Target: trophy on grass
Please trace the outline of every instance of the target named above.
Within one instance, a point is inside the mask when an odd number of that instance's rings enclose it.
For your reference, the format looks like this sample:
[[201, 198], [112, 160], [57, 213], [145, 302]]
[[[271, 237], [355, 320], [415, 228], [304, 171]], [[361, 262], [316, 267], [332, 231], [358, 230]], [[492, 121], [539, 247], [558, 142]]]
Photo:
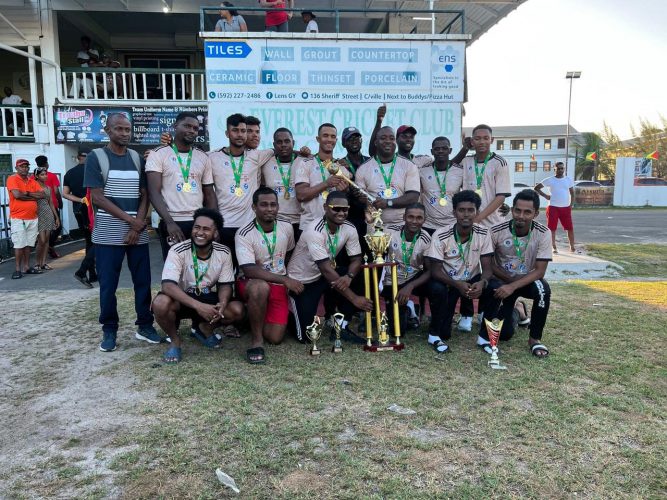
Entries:
[[317, 356], [321, 354], [321, 350], [317, 347], [316, 343], [320, 338], [322, 333], [321, 322], [320, 318], [315, 315], [313, 323], [306, 328], [306, 335], [311, 342], [312, 342], [312, 346], [310, 350], [310, 356]]
[[505, 370], [508, 368], [504, 365], [500, 364], [497, 345], [504, 321], [497, 318], [495, 318], [490, 321], [484, 317], [484, 319], [492, 351], [490, 361], [489, 359], [488, 364], [492, 369], [501, 370]]
[[333, 328], [335, 336], [334, 343], [332, 347], [332, 353], [339, 353], [343, 351], [341, 340], [341, 335], [342, 323], [344, 319], [344, 315], [341, 313], [335, 313], [333, 316]]
[[[367, 341], [363, 350], [374, 352], [391, 350], [396, 351], [402, 350], [405, 346], [401, 341], [399, 314], [399, 308], [397, 300], [398, 290], [398, 281], [397, 272], [398, 264], [394, 258], [387, 262], [384, 257], [390, 244], [390, 235], [383, 231], [383, 222], [381, 218], [382, 210], [371, 210], [372, 225], [374, 229], [372, 233], [366, 234], [365, 239], [374, 257], [374, 261], [369, 263], [367, 257], [364, 257], [363, 271], [364, 275], [365, 297], [373, 302], [377, 340], [373, 340], [373, 333], [371, 312], [365, 312], [366, 334]], [[391, 274], [392, 286], [391, 303], [393, 318], [394, 341], [389, 339], [387, 317], [385, 312], [381, 313], [380, 304], [379, 278], [384, 268], [388, 268]], [[386, 303], [388, 312], [390, 305]]]

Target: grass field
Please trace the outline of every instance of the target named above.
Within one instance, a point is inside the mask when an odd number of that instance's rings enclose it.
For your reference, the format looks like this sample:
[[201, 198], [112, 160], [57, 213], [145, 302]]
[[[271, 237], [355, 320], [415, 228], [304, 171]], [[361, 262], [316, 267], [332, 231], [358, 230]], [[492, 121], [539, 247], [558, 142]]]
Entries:
[[617, 263], [623, 267], [622, 275], [628, 277], [642, 277], [663, 279], [667, 278], [667, 245], [651, 244], [639, 244], [635, 245], [627, 244], [598, 243], [585, 245], [588, 254]]
[[[118, 456], [112, 466], [119, 471], [124, 497], [215, 497], [231, 494], [218, 483], [213, 472], [219, 467], [235, 479], [244, 497], [269, 498], [351, 498], [516, 497], [665, 497], [666, 429], [664, 417], [667, 373], [663, 348], [664, 329], [655, 327], [667, 318], [666, 294], [655, 304], [656, 285], [618, 284], [612, 287], [595, 281], [556, 285], [545, 340], [553, 354], [543, 362], [528, 355], [526, 330], [502, 347], [501, 359], [510, 367], [506, 373], [487, 369], [486, 356], [474, 348], [474, 336], [456, 334], [450, 355], [438, 356], [414, 335], [406, 338], [409, 348], [403, 353], [368, 354], [350, 346], [339, 356], [325, 351], [320, 359], [309, 359], [306, 346], [291, 342], [268, 350], [268, 365], [256, 367], [242, 362], [244, 340], [228, 340], [222, 352], [209, 352], [188, 342], [182, 365], [156, 368], [154, 355], [139, 355], [130, 366], [144, 383], [156, 386], [161, 397], [143, 411], [155, 423], [146, 431], [118, 435], [114, 445], [132, 449]], [[407, 417], [386, 410], [393, 402], [417, 412]], [[620, 294], [625, 286], [633, 293], [629, 299]]]

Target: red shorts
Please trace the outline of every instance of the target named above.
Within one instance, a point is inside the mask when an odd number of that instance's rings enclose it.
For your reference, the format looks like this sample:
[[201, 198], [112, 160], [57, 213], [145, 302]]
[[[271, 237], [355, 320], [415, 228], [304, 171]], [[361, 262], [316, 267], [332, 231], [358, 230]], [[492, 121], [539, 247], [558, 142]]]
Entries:
[[[287, 325], [289, 312], [288, 307], [288, 303], [287, 288], [283, 285], [268, 283], [270, 288], [266, 312], [264, 322], [270, 324]], [[237, 280], [236, 287], [239, 297], [245, 302], [247, 302], [245, 298], [245, 289], [249, 280], [243, 278]]]
[[571, 212], [571, 207], [565, 207], [547, 206], [546, 211], [547, 227], [553, 232], [557, 230], [558, 226], [559, 219], [563, 228], [565, 231], [573, 230], [573, 226]]

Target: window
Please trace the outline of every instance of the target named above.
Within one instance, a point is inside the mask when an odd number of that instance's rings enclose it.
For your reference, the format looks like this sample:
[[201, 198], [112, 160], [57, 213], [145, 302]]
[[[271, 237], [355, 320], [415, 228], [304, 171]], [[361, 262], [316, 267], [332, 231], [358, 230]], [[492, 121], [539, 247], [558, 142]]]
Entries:
[[551, 171], [551, 161], [544, 161], [543, 164], [543, 171], [547, 172]]
[[529, 164], [529, 170], [532, 172], [536, 172], [537, 170], [537, 161], [531, 161]]
[[538, 140], [536, 139], [531, 139], [530, 142], [530, 149], [533, 150], [537, 150], [538, 148]]
[[524, 170], [524, 162], [515, 162], [515, 172], [523, 172]]
[[560, 138], [558, 139], [557, 148], [560, 149], [565, 149], [565, 140], [564, 138]]
[[497, 140], [496, 143], [496, 150], [504, 150], [504, 140]]
[[524, 141], [522, 140], [511, 140], [510, 143], [510, 149], [513, 150], [524, 150]]
[[551, 150], [551, 139], [545, 139], [544, 142], [544, 150]]

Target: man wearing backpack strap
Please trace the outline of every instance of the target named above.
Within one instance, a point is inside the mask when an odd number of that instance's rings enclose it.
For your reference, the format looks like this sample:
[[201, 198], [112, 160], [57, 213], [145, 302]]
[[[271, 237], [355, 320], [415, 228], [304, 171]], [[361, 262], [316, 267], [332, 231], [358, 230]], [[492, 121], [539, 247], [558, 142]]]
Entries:
[[151, 282], [148, 240], [145, 221], [148, 207], [148, 200], [145, 175], [141, 159], [136, 151], [127, 148], [131, 135], [131, 123], [123, 113], [113, 113], [108, 116], [104, 130], [110, 139], [107, 147], [95, 150], [87, 157], [84, 176], [84, 186], [89, 188], [96, 211], [92, 240], [95, 246], [96, 265], [100, 289], [100, 320], [104, 336], [99, 349], [106, 352], [115, 350], [119, 319], [117, 310], [116, 293], [123, 262], [126, 255], [133, 282], [138, 330], [135, 335], [137, 339], [156, 344], [164, 341], [153, 327], [153, 316], [150, 310], [151, 296]]

